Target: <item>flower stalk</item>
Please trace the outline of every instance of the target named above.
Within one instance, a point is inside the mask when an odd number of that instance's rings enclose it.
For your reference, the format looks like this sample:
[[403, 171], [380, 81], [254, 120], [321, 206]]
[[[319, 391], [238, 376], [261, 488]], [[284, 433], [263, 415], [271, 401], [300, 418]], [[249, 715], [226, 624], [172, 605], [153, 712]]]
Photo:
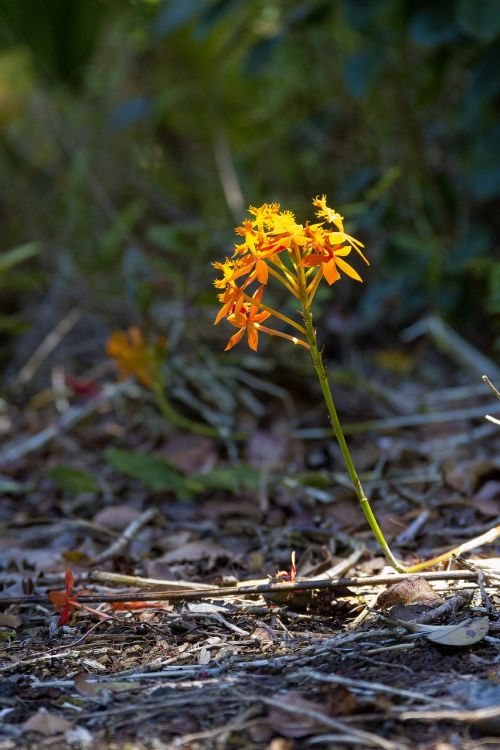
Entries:
[[[353, 266], [344, 259], [354, 251], [366, 264], [370, 264], [362, 251], [362, 243], [344, 231], [343, 217], [327, 205], [325, 195], [313, 200], [319, 222], [298, 224], [292, 211], [280, 211], [280, 204], [273, 203], [249, 208], [251, 219], [246, 219], [234, 232], [245, 240], [236, 246], [232, 258], [212, 265], [223, 274], [215, 283], [221, 308], [215, 320], [216, 325], [223, 319], [238, 330], [231, 337], [226, 347], [226, 351], [231, 349], [246, 336], [251, 349], [257, 352], [260, 333], [285, 339], [308, 350], [321, 388], [332, 428], [338, 443], [355, 493], [368, 523], [388, 562], [397, 572], [415, 572], [449, 560], [459, 547], [430, 560], [405, 567], [392, 552], [379, 525], [360, 481], [340, 423], [316, 334], [312, 311], [314, 297], [323, 279], [330, 287], [341, 279], [342, 274], [362, 283], [362, 278]], [[270, 280], [276, 281], [300, 302], [302, 322], [297, 322], [262, 301]], [[262, 324], [270, 318], [274, 318], [278, 326], [285, 325], [292, 328], [292, 333]], [[292, 334], [296, 331], [301, 334], [301, 339]], [[494, 531], [497, 536], [500, 531], [498, 526]]]
[[376, 539], [390, 564], [399, 572], [404, 572], [405, 568], [393, 554], [386, 540], [373, 512], [369, 501], [364, 491], [353, 461], [339, 420], [321, 353], [318, 349], [316, 335], [310, 310], [303, 304], [303, 312], [306, 325], [307, 337], [310, 347], [309, 351], [322, 391], [332, 427], [339, 446], [350, 478], [355, 492], [363, 512]]
[[[221, 291], [218, 297], [223, 307], [215, 319], [216, 325], [224, 318], [238, 330], [227, 343], [226, 350], [232, 349], [246, 334], [250, 348], [257, 351], [259, 333], [285, 339], [308, 350], [322, 391], [331, 424], [355, 492], [364, 514], [375, 537], [391, 565], [399, 572], [406, 570], [392, 552], [377, 521], [360, 481], [339, 420], [321, 353], [318, 346], [311, 308], [317, 290], [323, 278], [330, 286], [341, 278], [340, 271], [358, 281], [362, 281], [357, 271], [344, 260], [353, 249], [368, 264], [359, 241], [345, 233], [341, 216], [327, 206], [324, 196], [312, 202], [319, 210], [316, 214], [334, 229], [325, 228], [324, 223], [300, 225], [291, 212], [281, 212], [278, 204], [265, 204], [259, 208], [249, 208], [254, 220], [246, 220], [235, 232], [244, 238], [244, 242], [236, 246], [233, 258], [213, 265], [224, 275], [214, 283]], [[303, 323], [299, 323], [262, 301], [270, 277], [276, 280], [300, 302]], [[264, 324], [270, 317], [300, 333], [302, 338]], [[252, 295], [247, 288], [254, 283], [258, 285]]]

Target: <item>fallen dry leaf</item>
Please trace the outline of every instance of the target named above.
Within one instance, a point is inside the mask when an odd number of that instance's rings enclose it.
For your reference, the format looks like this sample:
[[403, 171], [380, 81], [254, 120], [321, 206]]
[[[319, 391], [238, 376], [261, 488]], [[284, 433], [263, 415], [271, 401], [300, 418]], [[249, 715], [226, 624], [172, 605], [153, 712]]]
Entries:
[[25, 733], [30, 731], [39, 733], [45, 736], [51, 736], [63, 733], [73, 728], [73, 724], [65, 719], [58, 716], [58, 715], [49, 713], [46, 709], [41, 708], [38, 712], [29, 718], [22, 726]]
[[304, 699], [297, 691], [290, 691], [286, 693], [280, 693], [276, 696], [280, 702], [290, 708], [296, 709], [294, 711], [282, 709], [276, 706], [270, 706], [268, 712], [268, 721], [272, 728], [285, 737], [290, 738], [299, 738], [307, 736], [319, 731], [325, 728], [325, 724], [319, 720], [301, 713], [301, 710], [312, 711], [329, 716], [329, 711], [326, 706]]
[[448, 459], [444, 466], [444, 476], [446, 484], [454, 489], [457, 489], [465, 495], [471, 495], [481, 483], [482, 478], [487, 476], [498, 470], [500, 462], [487, 459], [476, 459], [468, 461], [461, 459], [457, 462], [456, 457]]
[[0, 627], [3, 627], [15, 629], [21, 626], [23, 622], [20, 616], [15, 614], [11, 614], [5, 613], [0, 612]]
[[500, 481], [491, 479], [485, 482], [480, 489], [475, 495], [473, 499], [474, 506], [480, 513], [486, 517], [495, 517], [500, 514]]
[[207, 541], [193, 541], [164, 554], [161, 559], [164, 563], [185, 562], [196, 562], [207, 559], [211, 565], [219, 558], [234, 559], [232, 553], [217, 544]]
[[129, 506], [124, 504], [110, 506], [98, 512], [94, 517], [93, 521], [104, 528], [116, 531], [122, 531], [133, 521], [140, 515], [140, 512]]
[[179, 434], [167, 442], [162, 453], [169, 463], [181, 472], [188, 475], [207, 472], [211, 470], [216, 466], [217, 460], [217, 454], [214, 441], [207, 437], [200, 435], [188, 434]]
[[105, 685], [95, 682], [95, 676], [85, 672], [79, 672], [74, 679], [75, 690], [81, 695], [87, 697], [96, 697], [105, 687]]
[[249, 464], [257, 468], [266, 469], [277, 468], [283, 464], [286, 456], [288, 445], [288, 439], [286, 433], [269, 432], [260, 430], [256, 430], [251, 433], [246, 445], [246, 455]]
[[[472, 645], [478, 642], [487, 635], [489, 628], [489, 619], [486, 617], [473, 618], [465, 622], [455, 625], [445, 626], [434, 626], [429, 632], [425, 633], [427, 640], [443, 645], [464, 647]], [[430, 626], [422, 626], [428, 628]]]
[[257, 627], [251, 634], [251, 638], [257, 640], [261, 643], [268, 643], [273, 642], [276, 638], [271, 630], [266, 629], [261, 627]]
[[335, 526], [339, 529], [345, 529], [352, 532], [362, 527], [365, 522], [363, 514], [358, 502], [354, 500], [341, 499], [335, 501], [327, 510], [327, 514], [328, 518], [333, 518], [336, 522]]

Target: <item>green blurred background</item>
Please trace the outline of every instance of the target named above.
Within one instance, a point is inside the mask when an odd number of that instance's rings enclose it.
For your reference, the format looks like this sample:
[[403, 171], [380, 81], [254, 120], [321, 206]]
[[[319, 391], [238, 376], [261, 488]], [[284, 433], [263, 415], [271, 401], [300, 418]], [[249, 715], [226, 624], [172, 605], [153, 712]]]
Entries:
[[[497, 108], [500, 92], [500, 2], [496, 0], [173, 0], [2, 0], [0, 7], [0, 237], [0, 315], [1, 363], [8, 379], [45, 333], [74, 306], [83, 309], [98, 352], [109, 329], [135, 323], [184, 341], [175, 325], [187, 326], [186, 339], [192, 346], [214, 316], [211, 260], [231, 254], [232, 232], [248, 205], [277, 200], [303, 220], [312, 216], [311, 197], [323, 193], [346, 218], [347, 229], [363, 240], [372, 263], [362, 288], [346, 281], [320, 300], [323, 314], [330, 314], [330, 330], [372, 333], [384, 338], [429, 312], [437, 312], [490, 357], [499, 346], [500, 266], [497, 244], [500, 216], [500, 122]], [[213, 338], [223, 344], [230, 332], [214, 329]]]

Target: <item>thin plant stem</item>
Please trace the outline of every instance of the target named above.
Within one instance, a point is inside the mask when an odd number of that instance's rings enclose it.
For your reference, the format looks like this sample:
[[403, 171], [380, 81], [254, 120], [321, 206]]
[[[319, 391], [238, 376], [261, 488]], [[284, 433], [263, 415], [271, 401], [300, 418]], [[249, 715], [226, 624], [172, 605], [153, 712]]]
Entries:
[[277, 271], [269, 265], [268, 270], [270, 274], [280, 281], [281, 284], [286, 288], [299, 300], [299, 294], [295, 288], [290, 284], [288, 280], [284, 277]]
[[[200, 423], [183, 416], [172, 406], [166, 395], [162, 384], [156, 384], [153, 389], [160, 410], [167, 421], [176, 426], [196, 434], [204, 435], [210, 437], [221, 438], [221, 434], [220, 430], [205, 424]], [[230, 435], [234, 439], [244, 439], [248, 437], [246, 433], [240, 432], [235, 432]]]
[[310, 349], [310, 344], [307, 342], [294, 336], [288, 334], [275, 329], [272, 329], [259, 323], [255, 323], [254, 325], [256, 329], [263, 332], [268, 334], [268, 335], [280, 337], [292, 342], [293, 344], [302, 346], [308, 350]]
[[254, 299], [245, 293], [243, 293], [243, 298], [247, 301], [252, 305], [257, 308], [262, 309], [268, 312], [272, 315], [280, 319], [284, 322], [293, 327], [304, 335], [306, 334], [306, 330], [303, 326], [276, 310]]
[[297, 279], [294, 273], [292, 272], [278, 255], [274, 255], [269, 258], [270, 263], [271, 263], [281, 270], [290, 285], [294, 290], [293, 294], [298, 298], [300, 297]]
[[399, 572], [404, 572], [405, 568], [393, 554], [386, 540], [373, 512], [369, 501], [362, 487], [343, 433], [334, 403], [332, 394], [321, 353], [318, 348], [311, 310], [307, 292], [307, 285], [303, 267], [300, 264], [299, 252], [297, 247], [296, 257], [298, 261], [297, 268], [300, 285], [302, 309], [311, 358], [321, 387], [333, 430], [339, 446], [349, 475], [359, 502], [370, 527], [390, 564]]
[[323, 272], [320, 268], [313, 280], [309, 284], [307, 288], [307, 305], [309, 309], [320, 282], [323, 276]]

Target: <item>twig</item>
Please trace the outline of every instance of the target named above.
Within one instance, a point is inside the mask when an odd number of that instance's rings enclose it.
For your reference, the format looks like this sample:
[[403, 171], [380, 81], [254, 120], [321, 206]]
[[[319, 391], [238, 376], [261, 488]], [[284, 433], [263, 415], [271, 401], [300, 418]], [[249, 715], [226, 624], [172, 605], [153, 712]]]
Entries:
[[75, 425], [88, 417], [101, 406], [121, 394], [127, 392], [130, 388], [130, 384], [119, 383], [105, 386], [99, 395], [84, 404], [71, 407], [57, 420], [40, 432], [7, 446], [0, 456], [0, 466], [7, 466], [28, 454], [40, 449], [55, 437], [69, 430]]
[[356, 738], [358, 742], [372, 746], [380, 747], [384, 750], [400, 750], [400, 746], [386, 740], [381, 737], [369, 732], [355, 728], [339, 720], [331, 718], [320, 711], [309, 709], [295, 705], [287, 705], [286, 701], [282, 697], [280, 700], [272, 698], [259, 698], [263, 703], [293, 714], [303, 716], [314, 720], [314, 721]]
[[441, 389], [432, 390], [423, 394], [421, 398], [422, 402], [427, 405], [449, 403], [455, 401], [469, 401], [473, 398], [480, 397], [485, 395], [484, 386], [479, 383], [475, 382], [467, 385], [448, 387]]
[[477, 579], [478, 585], [481, 595], [483, 605], [486, 609], [489, 614], [493, 614], [497, 612], [496, 608], [493, 604], [486, 590], [485, 585], [485, 575], [482, 571], [478, 571], [478, 575]]
[[428, 510], [424, 510], [417, 516], [409, 526], [396, 537], [396, 545], [401, 546], [411, 541], [412, 542], [429, 519], [430, 513]]
[[50, 654], [44, 654], [28, 659], [23, 659], [9, 663], [0, 666], [0, 672], [8, 671], [19, 666], [31, 665], [40, 663], [46, 661], [50, 661], [56, 659], [73, 658], [77, 658], [81, 656], [80, 652], [76, 650], [65, 650]]
[[120, 536], [110, 545], [92, 560], [92, 564], [100, 563], [121, 554], [127, 547], [141, 528], [154, 519], [157, 513], [157, 508], [149, 508], [129, 523]]
[[467, 723], [475, 723], [488, 720], [500, 718], [500, 706], [493, 706], [472, 710], [454, 710], [440, 709], [432, 711], [405, 711], [398, 715], [398, 719], [402, 720], [437, 721], [441, 720], [462, 722]]
[[450, 597], [442, 604], [427, 612], [416, 619], [415, 622], [419, 624], [430, 624], [449, 614], [455, 615], [459, 609], [463, 609], [466, 605], [470, 604], [471, 599], [470, 592], [461, 592]]
[[[347, 424], [344, 427], [344, 432], [349, 435], [367, 431], [381, 431], [432, 424], [438, 424], [469, 419], [476, 419], [484, 417], [485, 406], [462, 409], [420, 414], [398, 416]], [[333, 435], [333, 430], [326, 428], [295, 429], [292, 434], [294, 438], [309, 439], [318, 439]], [[493, 404], [490, 410], [494, 414], [500, 414], [500, 405]]]
[[338, 540], [343, 544], [352, 549], [352, 553], [338, 563], [317, 576], [317, 580], [327, 579], [332, 580], [341, 576], [345, 575], [348, 570], [354, 566], [366, 550], [365, 544], [359, 542], [349, 535], [338, 531], [333, 533], [333, 538]]
[[443, 451], [449, 454], [451, 450], [462, 445], [467, 445], [475, 444], [495, 434], [495, 430], [489, 425], [481, 424], [480, 426], [465, 430], [449, 436], [445, 438], [436, 438], [418, 443], [414, 441], [404, 440], [398, 440], [398, 446], [401, 448], [407, 448], [426, 457]]
[[[405, 580], [409, 577], [420, 577], [431, 581], [442, 580], [446, 581], [455, 580], [477, 581], [477, 574], [472, 571], [446, 571], [440, 572], [413, 573], [371, 576], [354, 578], [342, 578], [335, 580], [323, 580], [319, 579], [271, 584], [264, 584], [248, 586], [218, 587], [212, 587], [207, 589], [179, 591], [157, 591], [83, 595], [79, 596], [78, 601], [84, 603], [124, 602], [131, 601], [191, 601], [199, 599], [239, 597], [269, 593], [286, 592], [317, 589], [330, 590], [335, 594], [345, 595], [345, 588], [365, 587], [390, 584]], [[47, 603], [47, 595], [27, 595], [25, 596], [0, 596], [0, 605], [14, 604]]]
[[500, 400], [500, 393], [497, 389], [493, 384], [487, 375], [483, 375], [482, 378], [483, 382], [485, 382], [490, 388], [498, 399]]
[[212, 585], [195, 582], [190, 582], [182, 580], [175, 581], [149, 578], [115, 573], [103, 571], [94, 571], [89, 574], [89, 580], [105, 584], [113, 584], [127, 586], [132, 586], [145, 589], [168, 590], [184, 590], [188, 589], [199, 590], [214, 590]]
[[484, 533], [469, 540], [456, 547], [451, 549], [446, 552], [419, 564], [414, 565], [409, 568], [410, 571], [418, 571], [427, 567], [431, 567], [440, 563], [445, 562], [456, 556], [486, 544], [494, 543], [500, 534], [500, 525], [496, 525]]
[[467, 569], [476, 572], [477, 576], [477, 581], [481, 596], [483, 605], [489, 613], [496, 613], [496, 608], [492, 603], [485, 587], [485, 581], [491, 583], [490, 577], [498, 579], [499, 577], [483, 570], [472, 562], [465, 559], [458, 554], [455, 559], [458, 563], [462, 565]]
[[367, 691], [372, 692], [386, 693], [399, 696], [431, 703], [435, 703], [435, 698], [430, 697], [423, 694], [408, 690], [395, 688], [385, 684], [377, 682], [353, 679], [330, 673], [324, 673], [313, 670], [303, 669], [289, 676], [288, 680], [294, 677], [307, 678], [317, 681], [345, 686]]
[[500, 369], [487, 357], [480, 352], [464, 339], [437, 315], [430, 315], [407, 328], [402, 335], [402, 339], [407, 342], [427, 333], [431, 334], [439, 348], [443, 350], [451, 357], [463, 365], [464, 364], [477, 373], [489, 372], [492, 377], [500, 378]]
[[14, 382], [18, 386], [23, 386], [28, 383], [44, 361], [76, 324], [81, 315], [81, 311], [75, 308], [67, 313], [39, 345], [31, 355], [19, 372]]

